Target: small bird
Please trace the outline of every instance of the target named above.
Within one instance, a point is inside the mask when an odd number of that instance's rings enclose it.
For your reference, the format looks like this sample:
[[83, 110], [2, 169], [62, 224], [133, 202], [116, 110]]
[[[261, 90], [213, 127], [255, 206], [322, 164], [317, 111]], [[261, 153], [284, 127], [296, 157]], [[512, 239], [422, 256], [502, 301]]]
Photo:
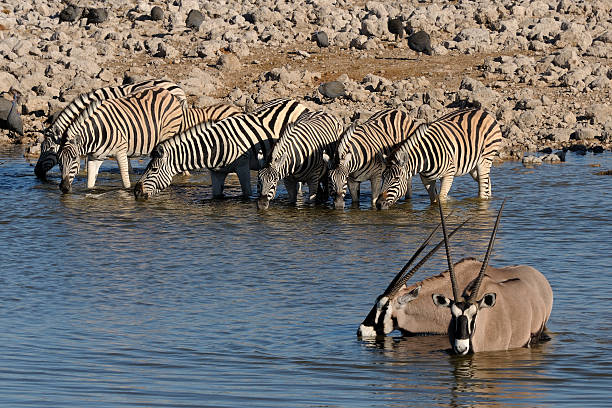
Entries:
[[408, 37], [408, 44], [409, 48], [418, 53], [419, 57], [422, 52], [428, 55], [432, 55], [433, 51], [431, 45], [430, 36], [425, 31], [421, 30], [413, 34]]
[[388, 31], [395, 35], [395, 41], [399, 41], [399, 39], [402, 39], [404, 34], [404, 25], [402, 20], [401, 17], [391, 18], [388, 21]]
[[18, 91], [11, 89], [8, 94], [12, 93], [12, 101], [6, 99], [0, 96], [0, 128], [11, 130], [23, 136], [23, 126], [20, 112], [20, 99], [21, 95]]
[[161, 7], [158, 6], [154, 6], [151, 10], [150, 14], [151, 20], [155, 21], [159, 21], [163, 20], [164, 16], [164, 13]]
[[74, 22], [80, 19], [83, 13], [83, 8], [75, 6], [70, 4], [64, 9], [60, 12], [59, 17], [60, 22]]
[[320, 48], [325, 48], [329, 46], [329, 42], [327, 34], [323, 31], [317, 31], [312, 34], [312, 40], [316, 42], [317, 46]]
[[187, 27], [193, 29], [197, 31], [202, 23], [204, 19], [204, 17], [202, 13], [198, 10], [192, 9], [188, 14], [188, 15], [185, 22]]
[[87, 13], [87, 24], [99, 24], [105, 22], [108, 18], [108, 12], [106, 9], [102, 8], [90, 8]]

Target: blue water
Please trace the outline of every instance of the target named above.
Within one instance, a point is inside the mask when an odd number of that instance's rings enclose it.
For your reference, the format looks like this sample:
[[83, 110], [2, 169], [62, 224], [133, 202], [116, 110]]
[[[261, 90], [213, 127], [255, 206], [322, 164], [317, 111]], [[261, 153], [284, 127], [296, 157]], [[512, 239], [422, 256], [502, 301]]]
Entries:
[[[415, 181], [413, 200], [383, 213], [370, 209], [367, 196], [360, 208], [337, 211], [319, 206], [288, 207], [284, 190], [266, 213], [258, 212], [254, 202], [233, 198], [211, 201], [210, 180], [205, 172], [176, 180], [176, 184], [148, 202], [136, 202], [129, 191], [122, 190], [115, 162], [103, 165], [96, 190], [87, 192], [83, 175], [75, 181], [73, 194], [60, 195], [56, 168], [49, 184], [38, 182], [19, 148], [5, 147], [0, 148], [0, 331], [0, 407], [253, 407], [554, 406], [607, 406], [612, 388], [612, 333], [610, 269], [612, 262], [612, 176], [594, 175], [599, 171], [612, 168], [612, 154], [569, 156], [567, 163], [528, 168], [511, 161], [492, 168], [494, 199], [487, 203], [474, 199], [478, 188], [469, 176], [455, 179], [447, 211], [454, 210], [449, 224], [455, 225], [469, 215], [474, 219], [453, 241], [453, 258], [483, 255], [501, 198], [508, 198], [491, 263], [494, 267], [523, 262], [541, 270], [550, 281], [556, 298], [549, 324], [551, 341], [533, 348], [458, 357], [450, 355], [445, 337], [389, 338], [379, 343], [357, 340], [356, 329], [387, 284], [438, 220], [437, 208], [431, 208], [424, 188]], [[444, 270], [446, 262], [442, 251], [420, 272], [418, 279]], [[231, 197], [240, 195], [238, 181], [230, 178], [227, 191]], [[133, 166], [141, 170], [145, 163], [134, 161]]]

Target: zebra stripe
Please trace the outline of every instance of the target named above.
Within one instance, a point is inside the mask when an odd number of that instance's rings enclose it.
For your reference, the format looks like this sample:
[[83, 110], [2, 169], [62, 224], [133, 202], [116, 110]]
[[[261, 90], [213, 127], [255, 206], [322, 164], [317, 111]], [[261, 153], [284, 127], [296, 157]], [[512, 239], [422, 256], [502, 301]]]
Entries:
[[217, 104], [202, 108], [188, 108], [183, 110], [183, 121], [180, 132], [182, 132], [198, 124], [205, 122], [217, 121], [236, 115], [243, 113], [240, 109], [232, 105], [224, 104]]
[[433, 203], [437, 199], [435, 188], [436, 180], [441, 179], [439, 199], [444, 201], [455, 177], [469, 173], [479, 185], [479, 198], [488, 199], [491, 195], [490, 169], [494, 157], [498, 152], [502, 139], [500, 127], [492, 115], [481, 109], [462, 109], [450, 113], [430, 124], [421, 125], [410, 137], [398, 147], [389, 160], [389, 165], [383, 174], [384, 183], [378, 202], [378, 208], [387, 208], [395, 203], [405, 190], [405, 178], [419, 173]]
[[343, 209], [347, 186], [350, 191], [353, 205], [359, 205], [360, 183], [367, 180], [371, 181], [372, 197], [372, 206], [374, 206], [379, 195], [384, 165], [384, 158], [389, 155], [392, 149], [412, 133], [416, 125], [406, 112], [395, 109], [388, 109], [375, 113], [371, 118], [361, 125], [354, 124], [346, 130], [341, 139], [329, 173], [330, 194], [334, 200], [334, 207]]
[[260, 198], [258, 202], [258, 207], [266, 209], [276, 194], [278, 182], [282, 178], [289, 195], [289, 201], [294, 204], [297, 199], [297, 188], [298, 182], [307, 182], [309, 187], [309, 200], [313, 200], [318, 195], [319, 183], [326, 175], [327, 166], [324, 160], [324, 153], [332, 151], [342, 132], [343, 126], [336, 117], [324, 112], [315, 112], [301, 116], [299, 121], [289, 124], [272, 151], [270, 163], [264, 168], [260, 170], [258, 175]]
[[66, 141], [59, 151], [58, 156], [62, 177], [60, 187], [63, 192], [70, 191], [72, 182], [78, 171], [81, 156], [88, 155], [87, 170], [88, 175], [87, 188], [93, 188], [99, 167], [108, 156], [115, 156], [120, 169], [124, 187], [130, 187], [128, 164], [128, 157], [148, 154], [156, 144], [176, 134], [182, 123], [183, 109], [179, 100], [166, 90], [161, 88], [152, 88], [125, 97], [107, 100], [102, 102], [96, 107], [91, 106], [86, 109], [94, 111], [83, 115], [66, 130]]
[[93, 109], [87, 109], [98, 106], [102, 101], [124, 97], [137, 92], [156, 87], [165, 89], [179, 99], [183, 107], [187, 108], [186, 96], [183, 90], [176, 84], [167, 80], [160, 79], [139, 82], [134, 84], [115, 86], [100, 88], [90, 92], [79, 95], [64, 108], [53, 121], [51, 125], [43, 132], [45, 138], [41, 146], [41, 152], [35, 168], [35, 175], [39, 178], [44, 180], [48, 171], [57, 164], [57, 152], [68, 128], [83, 115], [87, 115], [87, 112], [93, 112]]
[[277, 99], [265, 104], [253, 112], [229, 117], [219, 122], [199, 124], [161, 143], [153, 150], [149, 164], [134, 191], [137, 198], [147, 198], [166, 188], [171, 182], [173, 176], [178, 173], [203, 168], [210, 168], [213, 185], [213, 196], [221, 196], [225, 179], [228, 173], [237, 172], [244, 196], [251, 196], [250, 169], [260, 169], [257, 157], [259, 150], [266, 158], [273, 144], [280, 136], [288, 124], [296, 121], [307, 108], [299, 102], [289, 99]]

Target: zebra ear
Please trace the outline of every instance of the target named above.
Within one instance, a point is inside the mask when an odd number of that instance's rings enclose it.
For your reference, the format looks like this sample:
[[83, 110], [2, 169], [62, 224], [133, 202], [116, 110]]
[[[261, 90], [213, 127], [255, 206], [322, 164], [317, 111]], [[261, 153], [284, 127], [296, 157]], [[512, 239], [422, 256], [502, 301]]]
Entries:
[[340, 164], [345, 165], [347, 165], [350, 161], [352, 157], [352, 153], [351, 152], [347, 152], [349, 153], [346, 153], [340, 162]]
[[325, 152], [323, 152], [322, 158], [325, 163], [328, 164], [329, 164], [330, 160], [330, 156]]
[[403, 151], [398, 151], [395, 156], [397, 164], [402, 167], [406, 166], [408, 163], [408, 156], [407, 152]]

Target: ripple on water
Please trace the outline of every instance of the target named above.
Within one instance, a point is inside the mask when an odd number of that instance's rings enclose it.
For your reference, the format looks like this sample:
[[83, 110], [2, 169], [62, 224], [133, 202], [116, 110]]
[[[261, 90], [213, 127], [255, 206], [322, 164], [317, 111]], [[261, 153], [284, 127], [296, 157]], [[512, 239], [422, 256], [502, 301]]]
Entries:
[[[608, 237], [612, 235], [609, 178], [594, 175], [590, 163], [612, 168], [612, 155], [569, 156], [566, 163], [527, 169], [510, 162], [492, 168], [494, 199], [487, 203], [474, 199], [478, 187], [469, 177], [456, 178], [445, 213], [453, 212], [448, 222], [452, 227], [468, 217], [473, 218], [452, 241], [453, 259], [484, 254], [496, 213], [503, 198], [508, 199], [491, 264], [522, 263], [535, 266], [547, 276], [555, 292], [555, 305], [548, 325], [552, 341], [531, 348], [461, 357], [449, 355], [445, 336], [406, 338], [390, 337], [378, 342], [356, 340], [355, 330], [384, 287], [438, 221], [437, 208], [431, 207], [423, 187], [415, 179], [413, 199], [385, 212], [370, 210], [368, 185], [360, 207], [338, 211], [326, 206], [287, 206], [285, 189], [267, 211], [258, 211], [253, 200], [242, 200], [237, 180], [229, 178], [226, 200], [211, 200], [210, 179], [205, 172], [178, 179], [173, 186], [147, 202], [134, 201], [131, 191], [122, 189], [115, 163], [104, 164], [95, 191], [86, 191], [83, 177], [77, 178], [72, 195], [60, 195], [57, 169], [50, 173], [51, 184], [35, 180], [32, 164], [24, 162], [19, 151], [0, 148], [0, 206], [0, 232], [3, 272], [0, 276], [0, 315], [4, 349], [0, 371], [0, 406], [213, 406], [217, 407], [406, 406], [607, 406], [612, 373], [608, 278], [610, 259]], [[419, 272], [421, 277], [444, 270], [446, 261], [441, 251]]]

